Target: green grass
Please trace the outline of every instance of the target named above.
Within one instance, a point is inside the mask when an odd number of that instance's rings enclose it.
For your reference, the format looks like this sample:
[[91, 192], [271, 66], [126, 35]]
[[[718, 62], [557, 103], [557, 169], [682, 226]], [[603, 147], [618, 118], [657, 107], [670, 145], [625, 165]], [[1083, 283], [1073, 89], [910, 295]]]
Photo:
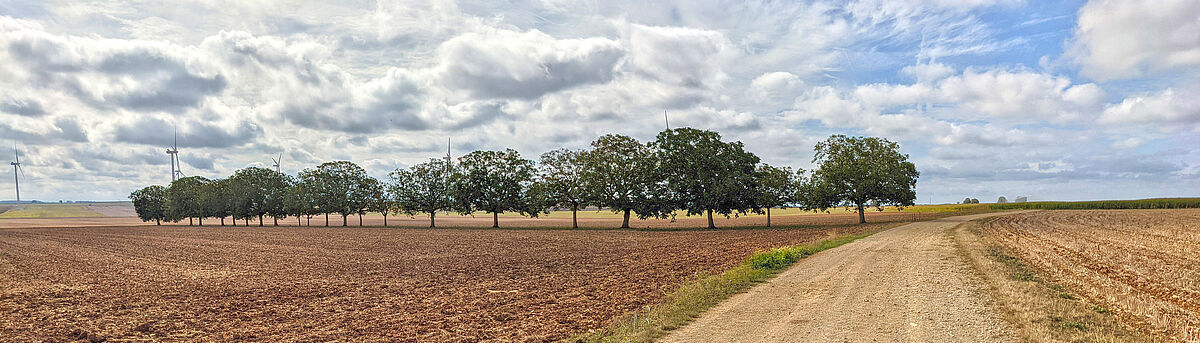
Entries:
[[663, 302], [623, 318], [607, 328], [568, 339], [569, 342], [650, 342], [691, 321], [702, 313], [728, 298], [770, 278], [803, 258], [824, 250], [830, 249], [870, 235], [871, 233], [842, 236], [836, 238], [811, 244], [778, 248], [753, 254], [747, 260], [735, 267], [716, 275], [704, 276], [684, 284], [674, 291], [668, 294]]
[[1044, 209], [1049, 210], [1072, 210], [1095, 209], [1168, 209], [1191, 208], [1200, 208], [1200, 198], [1156, 198], [1154, 199], [1125, 200], [1084, 201], [1076, 202], [1033, 202], [1019, 203], [989, 204], [990, 208], [994, 210]]
[[100, 217], [104, 215], [89, 210], [87, 204], [25, 204], [1, 213], [0, 218], [54, 218], [77, 217]]

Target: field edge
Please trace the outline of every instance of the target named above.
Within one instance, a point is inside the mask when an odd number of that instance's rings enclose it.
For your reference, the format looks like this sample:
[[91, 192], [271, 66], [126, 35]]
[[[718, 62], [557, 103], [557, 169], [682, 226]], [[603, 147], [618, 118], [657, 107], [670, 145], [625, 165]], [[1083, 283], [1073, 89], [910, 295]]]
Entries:
[[607, 328], [579, 334], [565, 340], [565, 342], [651, 342], [692, 321], [704, 312], [736, 294], [744, 292], [756, 285], [767, 281], [802, 259], [822, 251], [838, 247], [883, 231], [910, 223], [898, 222], [863, 234], [843, 234], [817, 242], [781, 247], [753, 253], [740, 264], [715, 275], [703, 275], [683, 283], [675, 290], [667, 294], [663, 302], [647, 306], [642, 310], [619, 318]]

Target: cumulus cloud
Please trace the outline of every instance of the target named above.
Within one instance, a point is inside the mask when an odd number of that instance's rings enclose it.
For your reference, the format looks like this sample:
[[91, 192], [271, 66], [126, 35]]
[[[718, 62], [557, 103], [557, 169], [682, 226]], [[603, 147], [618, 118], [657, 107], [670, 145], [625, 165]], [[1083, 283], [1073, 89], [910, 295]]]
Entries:
[[88, 142], [87, 132], [73, 118], [61, 117], [50, 122], [21, 120], [12, 121], [14, 125], [7, 123], [0, 123], [0, 137], [27, 144], [59, 144], [71, 142]]
[[721, 32], [680, 27], [660, 27], [632, 24], [627, 27], [625, 35], [631, 50], [629, 68], [634, 72], [662, 83], [689, 88], [705, 88], [715, 86], [726, 78], [721, 67], [730, 43]]
[[1104, 103], [1106, 94], [1099, 86], [1090, 83], [1074, 84], [1067, 78], [1026, 71], [1010, 72], [997, 70], [977, 71], [968, 69], [960, 76], [949, 77], [939, 82], [938, 88], [944, 100], [963, 104], [963, 108], [996, 117], [1037, 118], [1053, 122], [1062, 122], [1079, 119], [1084, 116], [1098, 111]]
[[262, 134], [262, 129], [257, 125], [248, 121], [238, 121], [226, 124], [215, 123], [197, 120], [188, 120], [175, 126], [169, 121], [153, 117], [143, 117], [116, 127], [114, 134], [115, 141], [156, 146], [168, 146], [173, 143], [175, 130], [178, 129], [178, 140], [182, 146], [205, 148], [221, 148], [241, 146], [250, 143]]
[[625, 54], [624, 49], [615, 41], [603, 38], [557, 39], [536, 30], [521, 33], [505, 30], [491, 30], [480, 33], [468, 33], [448, 40], [439, 47], [440, 73], [441, 80], [447, 87], [463, 91], [476, 98], [514, 98], [531, 99], [549, 93], [582, 85], [607, 82], [612, 79], [616, 64]]
[[[1180, 178], [1196, 178], [1196, 153], [1167, 151], [1193, 145], [1198, 116], [1187, 77], [1196, 65], [1193, 23], [1176, 19], [1196, 15], [1191, 4], [1173, 1], [1158, 7], [1097, 0], [1078, 11], [1080, 20], [1072, 38], [1064, 31], [1034, 32], [1057, 24], [1044, 18], [1075, 18], [1075, 10], [1030, 14], [1028, 10], [1061, 10], [1007, 0], [913, 1], [694, 2], [676, 3], [537, 1], [500, 4], [467, 0], [385, 0], [370, 2], [313, 3], [302, 6], [256, 2], [147, 3], [139, 1], [36, 5], [41, 11], [16, 11], [0, 17], [0, 137], [28, 145], [32, 170], [42, 178], [100, 185], [88, 195], [121, 200], [130, 188], [168, 180], [165, 147], [177, 125], [187, 174], [221, 177], [243, 166], [269, 164], [268, 156], [285, 153], [284, 172], [292, 172], [335, 158], [361, 162], [375, 173], [442, 155], [446, 137], [454, 137], [454, 155], [473, 149], [517, 148], [529, 157], [553, 147], [581, 148], [600, 134], [619, 133], [650, 140], [663, 126], [663, 110], [669, 111], [672, 127], [687, 126], [717, 130], [744, 143], [773, 164], [808, 167], [813, 143], [831, 134], [878, 135], [900, 142], [923, 170], [921, 192], [1020, 186], [1038, 190], [1068, 180], [1106, 177], [1126, 190], [1177, 189]], [[69, 187], [47, 186], [45, 194], [74, 199]], [[1139, 76], [1134, 85], [1104, 80]], [[1137, 180], [1163, 179], [1163, 187]]]
[[38, 117], [44, 115], [46, 112], [39, 101], [31, 99], [7, 99], [9, 100], [0, 101], [0, 111], [30, 117]]
[[965, 142], [988, 145], [1020, 144], [1042, 140], [1019, 129], [1001, 129], [1002, 126], [959, 123], [953, 121], [993, 119], [1020, 122], [1040, 122], [1067, 123], [1099, 111], [1103, 107], [1105, 93], [1095, 84], [1074, 84], [1067, 78], [1026, 71], [982, 70], [968, 69], [958, 75], [936, 77], [928, 81], [909, 84], [867, 84], [845, 91], [826, 86], [813, 88], [797, 98], [793, 108], [800, 120], [815, 119], [830, 127], [863, 128], [869, 132], [921, 139], [929, 139], [946, 144]]
[[1101, 80], [1136, 77], [1178, 68], [1194, 69], [1200, 66], [1200, 19], [1200, 2], [1189, 0], [1142, 1], [1134, 0], [1091, 0], [1079, 10], [1072, 53], [1082, 66], [1085, 74]]
[[1107, 106], [1098, 120], [1102, 123], [1117, 124], [1156, 124], [1165, 129], [1171, 129], [1190, 126], [1196, 130], [1200, 131], [1200, 98], [1195, 97], [1195, 93], [1190, 91], [1185, 94], [1179, 94], [1173, 89], [1169, 88], [1158, 93], [1127, 97], [1121, 102]]
[[61, 36], [29, 29], [6, 30], [0, 37], [0, 56], [12, 62], [6, 64], [7, 74], [14, 76], [10, 81], [48, 92], [62, 92], [91, 107], [104, 110], [118, 108], [140, 111], [162, 111], [179, 110], [194, 107], [206, 98], [219, 94], [228, 85], [225, 77], [194, 55], [194, 51], [160, 42], [88, 38], [72, 36]]

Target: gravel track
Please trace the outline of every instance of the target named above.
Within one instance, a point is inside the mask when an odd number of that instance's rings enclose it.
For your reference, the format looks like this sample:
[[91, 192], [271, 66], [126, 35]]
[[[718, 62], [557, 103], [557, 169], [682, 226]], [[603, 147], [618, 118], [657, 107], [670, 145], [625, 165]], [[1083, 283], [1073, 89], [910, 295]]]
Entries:
[[985, 214], [945, 218], [901, 226], [804, 259], [768, 282], [737, 295], [705, 313], [692, 323], [675, 331], [666, 338], [665, 342], [752, 342], [775, 341], [866, 342], [872, 341], [981, 342], [1014, 342], [1014, 331], [998, 314], [982, 280], [972, 271], [965, 258], [957, 253], [952, 234], [953, 228], [963, 222], [997, 214]]

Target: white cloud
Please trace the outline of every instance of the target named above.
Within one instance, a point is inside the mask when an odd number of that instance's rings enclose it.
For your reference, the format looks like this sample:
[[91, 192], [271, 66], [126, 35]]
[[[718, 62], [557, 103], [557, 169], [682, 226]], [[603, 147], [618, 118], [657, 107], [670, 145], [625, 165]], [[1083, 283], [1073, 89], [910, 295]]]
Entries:
[[1104, 91], [1094, 84], [1072, 84], [1071, 79], [1026, 71], [1013, 72], [997, 70], [977, 71], [968, 68], [961, 76], [949, 77], [939, 82], [938, 87], [944, 101], [962, 104], [963, 109], [977, 112], [1000, 118], [1032, 118], [1059, 123], [1082, 118], [1098, 111], [1104, 103], [1105, 95]]
[[1175, 90], [1169, 88], [1158, 93], [1127, 97], [1121, 102], [1107, 106], [1099, 119], [1100, 123], [1117, 124], [1154, 124], [1165, 130], [1191, 126], [1195, 130], [1200, 131], [1200, 97], [1195, 96], [1196, 92], [1188, 91], [1183, 94], [1177, 94]]
[[478, 33], [468, 33], [446, 41], [439, 49], [439, 76], [444, 86], [452, 90], [465, 92], [475, 98], [517, 98], [530, 99], [539, 97], [544, 94], [582, 85], [607, 82], [613, 78], [614, 69], [625, 53], [617, 41], [601, 38], [571, 39], [556, 39], [535, 29], [524, 33], [497, 29]]
[[1137, 137], [1132, 137], [1123, 140], [1117, 141], [1111, 144], [1111, 147], [1119, 149], [1129, 149], [1136, 148], [1144, 144], [1146, 142], [1142, 139]]
[[625, 28], [630, 51], [629, 68], [632, 72], [643, 75], [660, 83], [689, 88], [708, 88], [715, 87], [727, 78], [721, 67], [729, 56], [729, 42], [721, 32], [680, 27], [660, 27], [631, 24]]
[[1177, 68], [1195, 68], [1200, 66], [1200, 19], [1200, 2], [1189, 0], [1142, 1], [1138, 0], [1091, 0], [1079, 10], [1073, 53], [1081, 64], [1086, 75], [1102, 80], [1130, 78]]
[[798, 87], [804, 84], [800, 77], [790, 72], [782, 72], [777, 71], [762, 74], [751, 81], [747, 94], [759, 101], [765, 101], [771, 99], [776, 99], [794, 95]]

